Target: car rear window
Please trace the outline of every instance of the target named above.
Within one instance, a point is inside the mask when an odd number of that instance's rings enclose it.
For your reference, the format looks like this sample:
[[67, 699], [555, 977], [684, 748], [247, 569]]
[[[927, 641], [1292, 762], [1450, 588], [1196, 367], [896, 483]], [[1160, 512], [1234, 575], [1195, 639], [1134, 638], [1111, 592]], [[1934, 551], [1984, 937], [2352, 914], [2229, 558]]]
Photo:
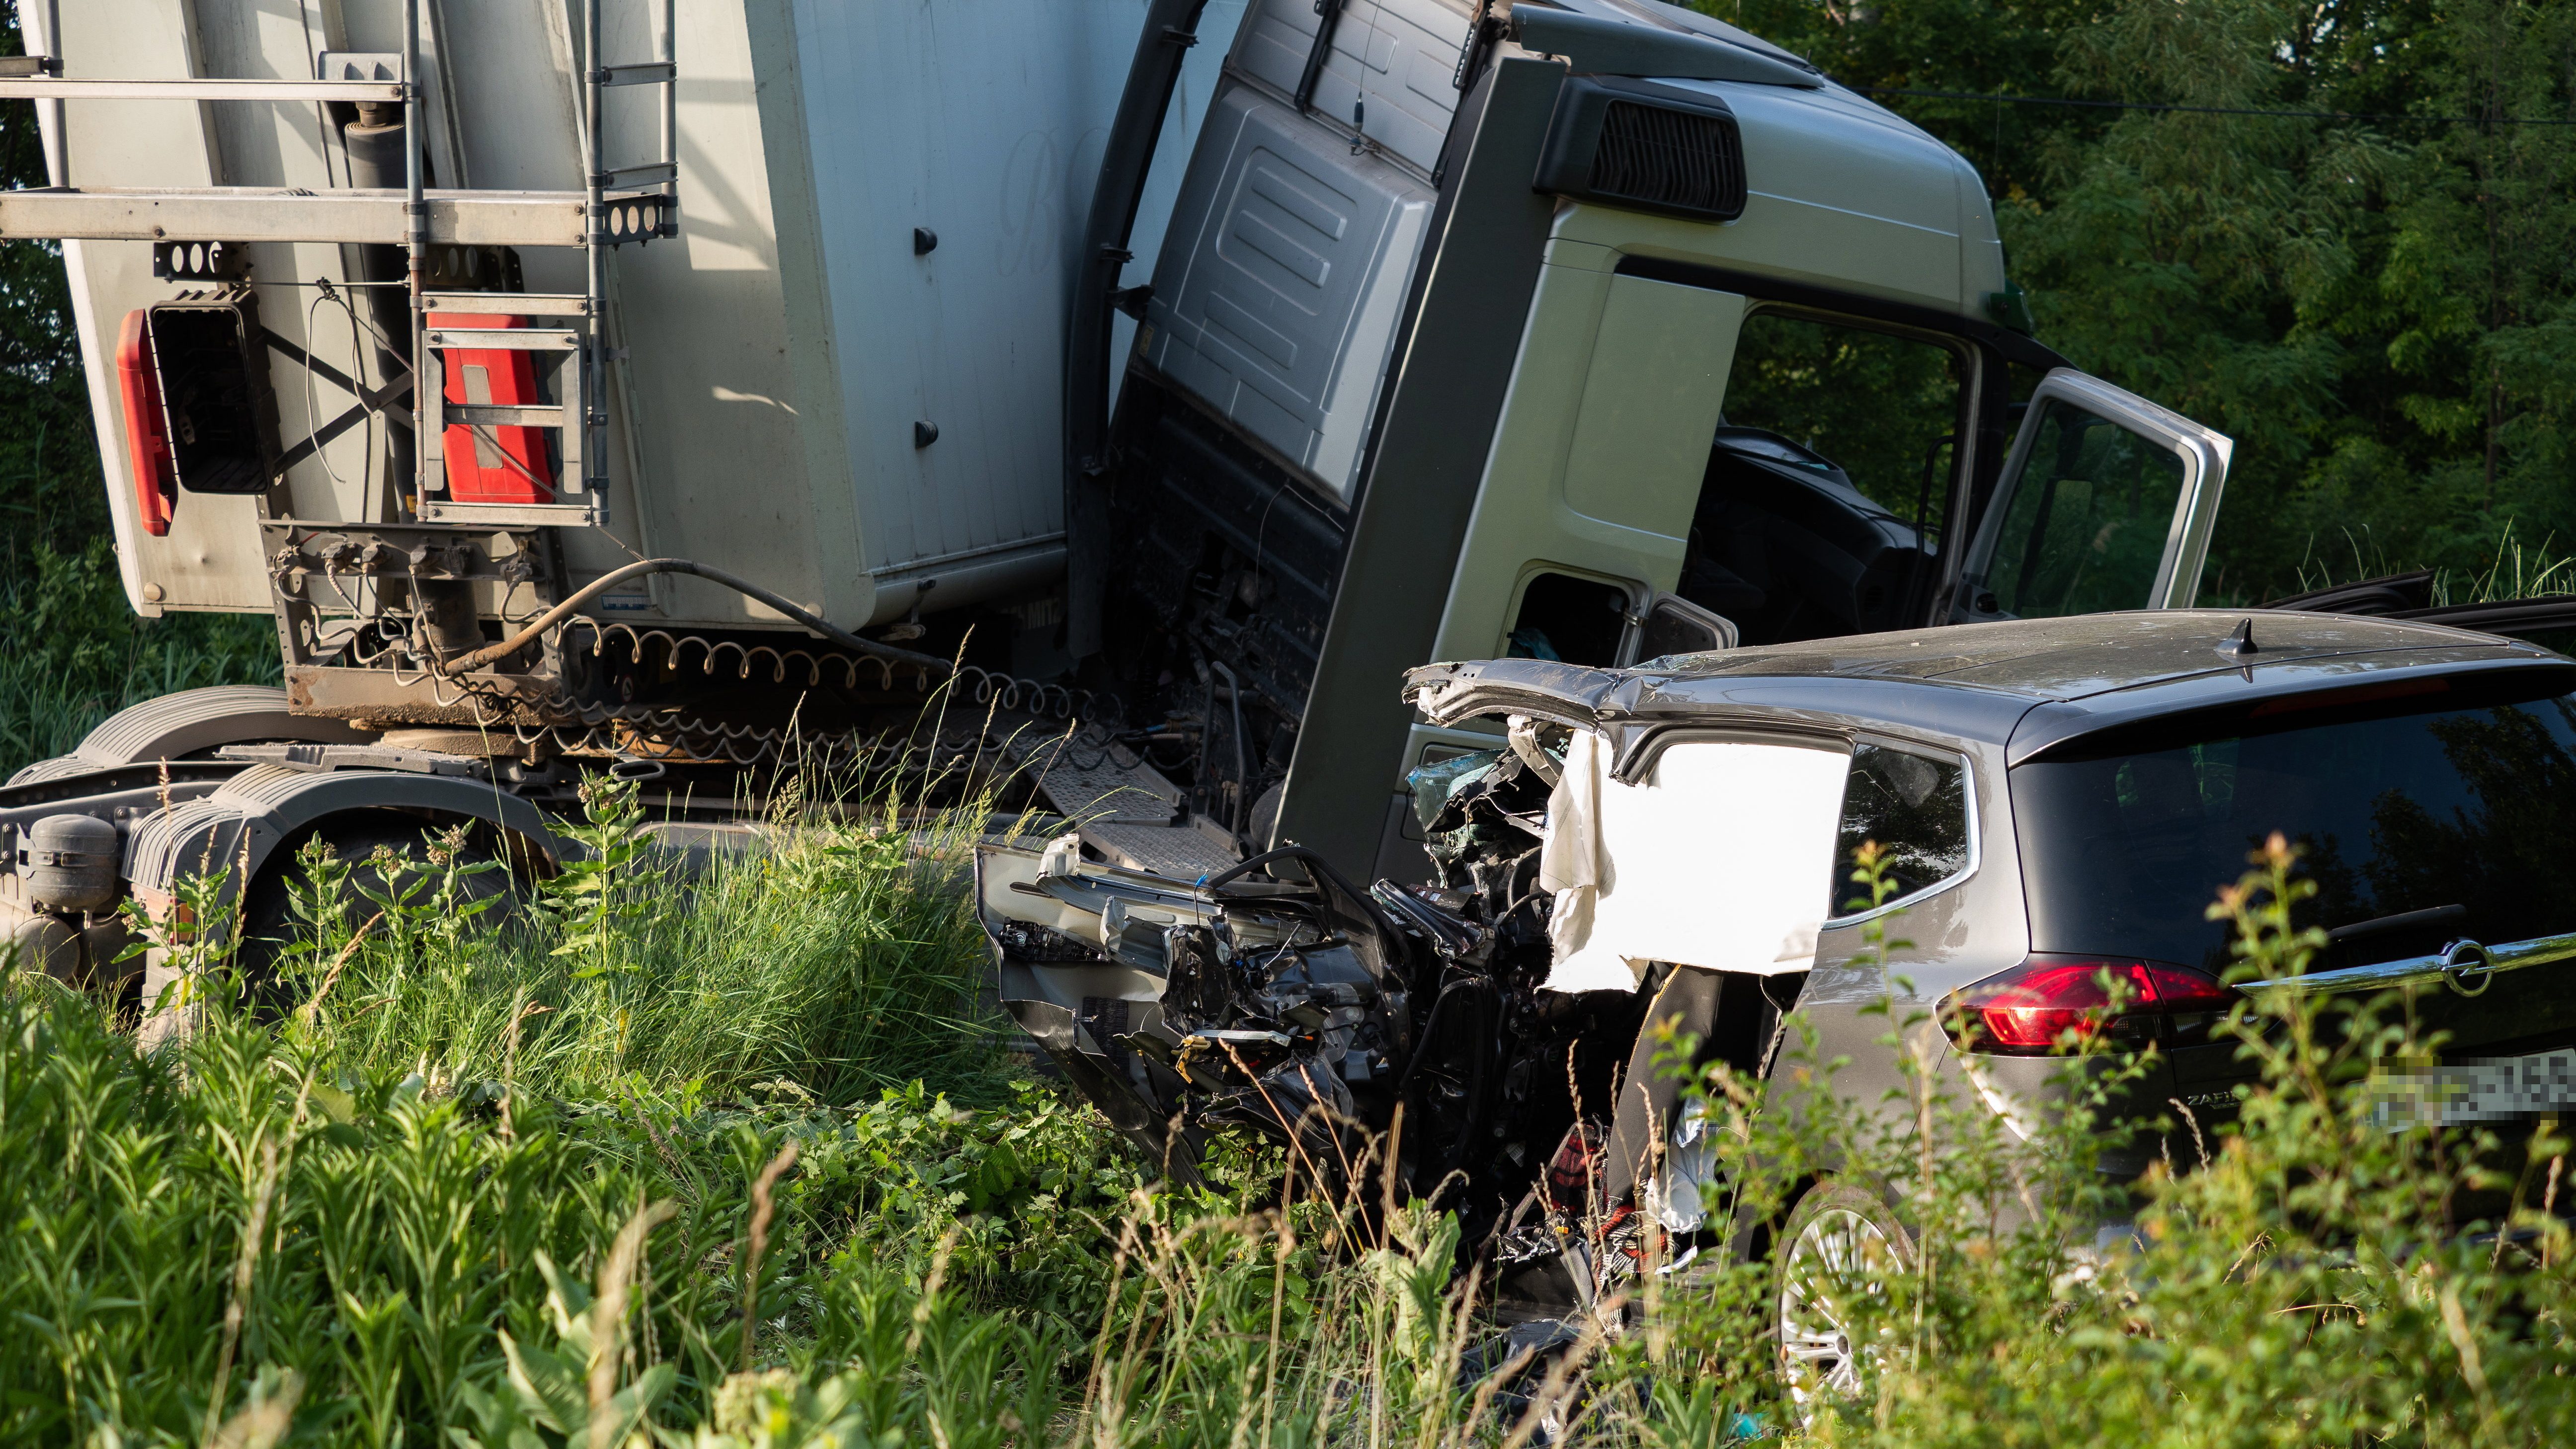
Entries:
[[[2320, 887], [2295, 920], [2331, 930], [2416, 911], [2443, 911], [2433, 923], [2364, 931], [2335, 946], [2332, 965], [2439, 949], [2433, 936], [2474, 938], [2492, 945], [2576, 928], [2576, 698], [2508, 679], [2418, 676], [2181, 717], [2080, 739], [2009, 771], [2035, 950], [2116, 953], [2220, 969], [2230, 964], [2228, 925], [2205, 918], [2218, 887], [2237, 881], [2268, 834], [2279, 830], [2303, 852], [2299, 870]], [[2566, 675], [2550, 671], [2549, 688], [2565, 689]]]

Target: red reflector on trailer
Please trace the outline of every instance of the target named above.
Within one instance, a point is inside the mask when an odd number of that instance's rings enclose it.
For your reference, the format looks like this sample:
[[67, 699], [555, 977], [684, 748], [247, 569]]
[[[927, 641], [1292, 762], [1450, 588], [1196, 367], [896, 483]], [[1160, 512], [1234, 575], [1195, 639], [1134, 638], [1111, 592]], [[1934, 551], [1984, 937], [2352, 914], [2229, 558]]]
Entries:
[[166, 422], [152, 348], [148, 309], [136, 309], [125, 315], [115, 356], [139, 526], [150, 536], [168, 536], [178, 495], [175, 462], [166, 435]]

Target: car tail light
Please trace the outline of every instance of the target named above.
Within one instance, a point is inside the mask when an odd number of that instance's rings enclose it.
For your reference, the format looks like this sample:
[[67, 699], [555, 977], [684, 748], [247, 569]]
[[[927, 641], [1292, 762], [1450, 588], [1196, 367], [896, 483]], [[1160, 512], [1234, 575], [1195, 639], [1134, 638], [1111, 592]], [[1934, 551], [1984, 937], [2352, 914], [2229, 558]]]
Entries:
[[2168, 963], [2080, 954], [2034, 953], [2018, 966], [1951, 994], [1940, 1015], [1959, 1049], [1983, 1054], [2038, 1055], [2055, 1052], [2070, 1036], [2077, 1045], [2097, 1038], [2117, 1049], [2135, 1050], [2157, 1041], [2169, 1046], [2199, 1039], [2240, 997], [2205, 971]]

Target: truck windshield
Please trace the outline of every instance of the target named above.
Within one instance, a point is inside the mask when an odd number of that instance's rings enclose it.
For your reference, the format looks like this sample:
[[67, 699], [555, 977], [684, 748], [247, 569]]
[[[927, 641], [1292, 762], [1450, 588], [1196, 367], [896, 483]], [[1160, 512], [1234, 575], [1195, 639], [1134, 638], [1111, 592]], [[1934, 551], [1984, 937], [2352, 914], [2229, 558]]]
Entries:
[[[2300, 872], [2319, 888], [2295, 913], [2299, 926], [2354, 927], [2315, 968], [2438, 950], [2445, 938], [2469, 937], [2492, 945], [2576, 929], [2576, 698], [2503, 680], [2419, 676], [2171, 719], [2079, 740], [2009, 772], [2035, 950], [2129, 955], [2224, 970], [2232, 929], [2204, 916], [2219, 886], [2237, 881], [2266, 835], [2279, 830], [2301, 851]], [[2387, 917], [2426, 911], [2433, 919], [2382, 926]], [[2548, 691], [2566, 689], [2566, 676], [2550, 671]]]

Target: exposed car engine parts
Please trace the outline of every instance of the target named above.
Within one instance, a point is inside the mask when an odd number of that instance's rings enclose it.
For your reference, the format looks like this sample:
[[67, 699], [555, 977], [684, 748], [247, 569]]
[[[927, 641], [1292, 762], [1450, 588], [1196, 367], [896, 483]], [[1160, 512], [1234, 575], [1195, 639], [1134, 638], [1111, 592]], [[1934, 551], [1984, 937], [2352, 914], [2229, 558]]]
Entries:
[[1391, 1145], [1399, 1185], [1460, 1212], [1470, 1240], [1521, 1272], [1560, 1273], [1563, 1252], [1584, 1247], [1584, 1168], [1566, 1204], [1535, 1188], [1552, 1160], [1597, 1151], [1651, 992], [1547, 992], [1549, 897], [1536, 886], [1539, 833], [1551, 783], [1527, 757], [1503, 750], [1461, 756], [1417, 773], [1414, 784], [1444, 884], [1426, 888], [1382, 880], [1363, 893], [1310, 851], [1289, 845], [1190, 883], [1088, 862], [1071, 834], [1038, 851], [990, 845], [978, 851], [978, 898], [1007, 1007], [1076, 1085], [1174, 1175], [1189, 1176], [1210, 1128], [1245, 1126], [1286, 1146], [1299, 1179], [1333, 1192], [1364, 1170], [1371, 1137], [1402, 1118]]
[[[1067, 835], [1040, 851], [998, 851], [979, 857], [979, 891], [1004, 971], [1002, 995], [1015, 1016], [1074, 1072], [1101, 1079], [1116, 1094], [1110, 1115], [1120, 1128], [1160, 1149], [1170, 1124], [1194, 1142], [1201, 1127], [1239, 1121], [1287, 1142], [1309, 1175], [1347, 1178], [1362, 1121], [1383, 1119], [1411, 1056], [1409, 946], [1393, 923], [1329, 868], [1292, 846], [1191, 886], [1082, 862], [1076, 837]], [[1252, 871], [1291, 860], [1309, 872], [1307, 885], [1290, 885]]]

